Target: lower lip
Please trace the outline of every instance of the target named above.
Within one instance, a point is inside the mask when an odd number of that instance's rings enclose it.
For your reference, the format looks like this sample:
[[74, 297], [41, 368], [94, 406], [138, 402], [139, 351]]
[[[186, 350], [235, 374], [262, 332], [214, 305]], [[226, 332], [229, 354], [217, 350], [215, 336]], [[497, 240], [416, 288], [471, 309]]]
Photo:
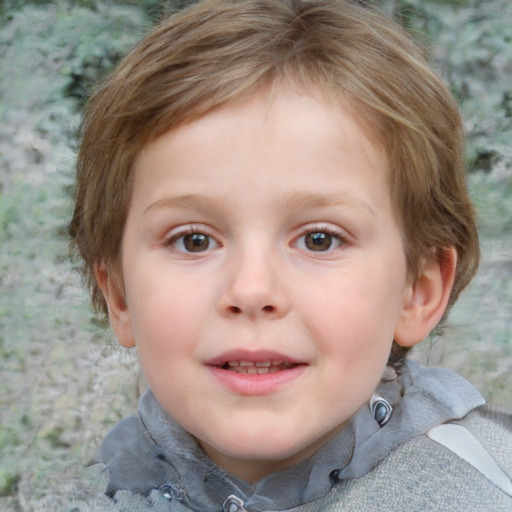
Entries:
[[236, 394], [248, 396], [257, 396], [268, 395], [277, 392], [297, 378], [306, 370], [307, 365], [297, 365], [295, 367], [270, 373], [258, 374], [245, 374], [223, 369], [215, 366], [207, 366], [213, 375], [220, 381], [222, 385], [232, 392]]

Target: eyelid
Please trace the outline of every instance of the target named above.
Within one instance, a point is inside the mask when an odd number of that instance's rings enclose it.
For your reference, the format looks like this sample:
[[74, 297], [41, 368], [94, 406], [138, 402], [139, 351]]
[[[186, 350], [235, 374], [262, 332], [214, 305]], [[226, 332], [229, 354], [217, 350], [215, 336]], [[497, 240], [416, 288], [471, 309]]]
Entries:
[[[222, 247], [222, 243], [220, 242], [219, 237], [212, 234], [212, 228], [203, 224], [188, 224], [186, 225], [182, 225], [174, 228], [165, 234], [162, 245], [167, 248], [177, 253], [185, 255], [201, 256], [217, 248]], [[208, 247], [208, 249], [204, 251], [193, 252], [177, 249], [174, 245], [179, 239], [192, 234], [202, 234], [214, 241], [215, 245], [214, 247]]]
[[[297, 241], [309, 233], [314, 233], [318, 232], [322, 233], [326, 233], [340, 240], [340, 245], [327, 251], [319, 251], [314, 253], [318, 255], [327, 254], [332, 252], [337, 249], [342, 248], [350, 243], [350, 236], [346, 231], [341, 228], [328, 223], [314, 223], [305, 225], [296, 230], [296, 233], [292, 240], [292, 245], [297, 247]], [[315, 251], [307, 251], [311, 253]]]

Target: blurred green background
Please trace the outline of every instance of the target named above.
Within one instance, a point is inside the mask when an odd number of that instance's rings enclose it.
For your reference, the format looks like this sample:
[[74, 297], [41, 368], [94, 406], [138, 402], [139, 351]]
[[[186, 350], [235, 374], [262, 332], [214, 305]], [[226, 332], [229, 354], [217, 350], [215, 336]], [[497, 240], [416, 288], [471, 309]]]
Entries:
[[[69, 219], [76, 133], [85, 94], [154, 23], [172, 9], [182, 7], [187, 1], [37, 1], [5, 0], [0, 2], [0, 369], [0, 511], [33, 511], [58, 488], [63, 476], [89, 460], [96, 445], [112, 424], [135, 409], [138, 390], [138, 368], [132, 353], [117, 348], [109, 331], [102, 330], [95, 322], [67, 252], [66, 226]], [[403, 23], [426, 49], [434, 66], [449, 83], [462, 108], [467, 128], [469, 183], [479, 213], [483, 258], [481, 271], [452, 312], [443, 336], [426, 340], [412, 356], [428, 364], [450, 367], [470, 379], [491, 403], [512, 409], [512, 0], [374, 0]]]

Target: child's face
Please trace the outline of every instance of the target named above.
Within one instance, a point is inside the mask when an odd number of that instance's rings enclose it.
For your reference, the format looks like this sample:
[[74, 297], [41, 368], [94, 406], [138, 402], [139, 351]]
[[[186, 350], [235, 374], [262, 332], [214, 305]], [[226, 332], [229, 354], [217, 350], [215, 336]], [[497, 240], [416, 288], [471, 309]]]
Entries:
[[273, 98], [264, 91], [217, 110], [160, 138], [140, 152], [134, 166], [135, 180], [122, 248], [124, 296], [109, 300], [116, 333], [124, 346], [136, 345], [144, 373], [157, 399], [172, 417], [197, 438], [212, 459], [227, 470], [249, 481], [304, 460], [342, 427], [356, 411], [368, 402], [384, 371], [396, 329], [400, 328], [402, 313], [411, 293], [400, 229], [393, 213], [388, 182], [388, 163], [382, 150], [346, 110], [319, 95], [300, 94], [282, 85]]

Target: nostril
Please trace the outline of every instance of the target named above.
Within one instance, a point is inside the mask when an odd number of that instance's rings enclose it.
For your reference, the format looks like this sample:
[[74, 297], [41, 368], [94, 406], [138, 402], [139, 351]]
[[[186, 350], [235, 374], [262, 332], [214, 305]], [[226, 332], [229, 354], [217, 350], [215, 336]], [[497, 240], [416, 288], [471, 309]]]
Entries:
[[[233, 305], [229, 306], [228, 306], [227, 310], [228, 314], [239, 315], [245, 312], [246, 313], [250, 315], [252, 314], [251, 312], [252, 308], [241, 308], [237, 306]], [[277, 309], [275, 306], [271, 305], [267, 305], [262, 307], [259, 311], [263, 313], [276, 313]], [[256, 313], [257, 310], [253, 311]]]

